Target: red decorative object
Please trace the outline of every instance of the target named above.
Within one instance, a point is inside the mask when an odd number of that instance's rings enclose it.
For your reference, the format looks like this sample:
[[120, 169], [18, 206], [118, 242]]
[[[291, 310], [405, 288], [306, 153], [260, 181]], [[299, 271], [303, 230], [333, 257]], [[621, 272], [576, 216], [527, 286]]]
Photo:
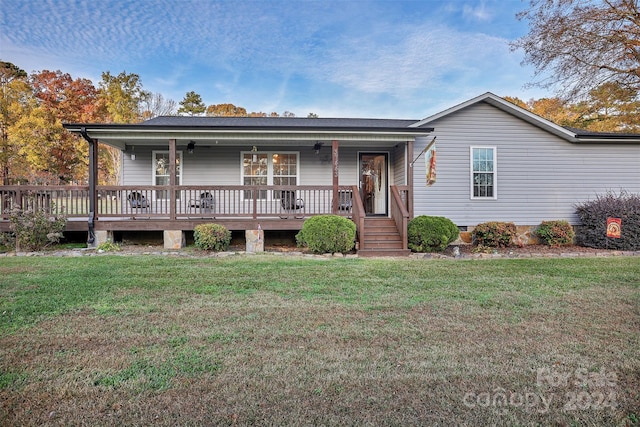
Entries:
[[608, 218], [607, 219], [607, 237], [616, 238], [621, 238], [621, 218], [614, 218], [610, 217]]

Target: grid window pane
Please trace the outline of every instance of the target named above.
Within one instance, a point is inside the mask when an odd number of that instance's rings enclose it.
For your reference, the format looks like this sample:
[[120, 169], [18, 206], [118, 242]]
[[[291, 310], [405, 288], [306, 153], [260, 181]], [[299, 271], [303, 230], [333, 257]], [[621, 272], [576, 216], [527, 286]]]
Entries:
[[[169, 158], [169, 152], [154, 152], [154, 181], [155, 185], [169, 185], [170, 181], [170, 176], [169, 167], [170, 163]], [[181, 168], [180, 155], [178, 155], [176, 159], [176, 182], [179, 186], [181, 182]], [[156, 190], [156, 199], [168, 199], [169, 193], [165, 190]], [[181, 198], [178, 190], [176, 193], [176, 199]]]
[[495, 190], [494, 183], [495, 175], [494, 148], [473, 148], [472, 151], [473, 197], [483, 198], [484, 197], [491, 198], [495, 197]]
[[[263, 153], [249, 152], [243, 153], [242, 162], [243, 185], [297, 185], [298, 161], [298, 153]], [[263, 190], [259, 190], [257, 197], [260, 199], [267, 199], [268, 193]], [[280, 199], [280, 191], [275, 191], [270, 197], [274, 199]], [[249, 189], [245, 193], [245, 198], [252, 198], [253, 194]]]

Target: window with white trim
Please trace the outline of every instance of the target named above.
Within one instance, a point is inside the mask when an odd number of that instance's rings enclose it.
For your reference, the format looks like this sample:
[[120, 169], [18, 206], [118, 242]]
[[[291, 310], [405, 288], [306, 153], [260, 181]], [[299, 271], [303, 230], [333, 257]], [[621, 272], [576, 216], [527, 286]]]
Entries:
[[496, 182], [496, 172], [497, 168], [496, 155], [496, 147], [470, 147], [471, 153], [471, 199], [497, 199]]
[[[299, 154], [296, 152], [242, 152], [242, 181], [243, 185], [297, 185], [299, 181]], [[258, 190], [258, 199], [267, 199], [268, 195], [266, 190]], [[279, 190], [272, 195], [274, 199], [280, 198]], [[250, 191], [245, 191], [245, 198], [251, 198]]]
[[[152, 166], [153, 181], [155, 185], [161, 186], [170, 184], [169, 167], [170, 163], [169, 158], [169, 151], [153, 151], [152, 154], [153, 161]], [[181, 168], [183, 155], [181, 151], [178, 151], [176, 158], [176, 184], [180, 186], [182, 181]], [[168, 194], [167, 190], [158, 190], [154, 193], [157, 199], [168, 199]], [[178, 190], [176, 192], [176, 199], [180, 198]]]

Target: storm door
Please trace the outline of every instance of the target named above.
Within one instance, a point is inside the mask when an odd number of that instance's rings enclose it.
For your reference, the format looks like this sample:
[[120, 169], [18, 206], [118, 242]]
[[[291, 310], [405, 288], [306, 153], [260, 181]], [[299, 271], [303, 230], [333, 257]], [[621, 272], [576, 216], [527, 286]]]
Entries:
[[378, 215], [387, 215], [388, 197], [388, 153], [360, 153], [359, 157], [360, 173], [360, 187], [365, 214], [369, 216]]

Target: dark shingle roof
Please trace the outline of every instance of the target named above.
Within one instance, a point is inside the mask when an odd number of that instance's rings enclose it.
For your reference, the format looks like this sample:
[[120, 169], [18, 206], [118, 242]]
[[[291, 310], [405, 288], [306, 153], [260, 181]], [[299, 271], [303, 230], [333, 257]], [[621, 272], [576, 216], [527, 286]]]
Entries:
[[639, 138], [640, 134], [636, 133], [631, 133], [609, 132], [599, 132], [564, 126], [565, 128], [574, 133], [579, 137], [587, 138], [591, 137], [598, 138]]
[[219, 127], [242, 128], [305, 128], [378, 129], [406, 128], [418, 120], [384, 119], [342, 118], [307, 118], [273, 117], [202, 117], [180, 116], [160, 116], [141, 123], [140, 125], [179, 127]]

